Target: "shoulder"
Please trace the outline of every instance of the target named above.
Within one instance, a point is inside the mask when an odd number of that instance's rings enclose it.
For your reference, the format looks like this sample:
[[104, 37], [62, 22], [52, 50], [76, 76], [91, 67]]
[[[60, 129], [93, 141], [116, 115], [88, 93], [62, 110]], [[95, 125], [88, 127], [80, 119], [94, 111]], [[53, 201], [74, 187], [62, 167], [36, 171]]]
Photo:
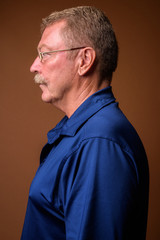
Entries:
[[119, 109], [118, 104], [119, 103], [113, 103], [101, 109], [95, 114], [90, 118], [88, 120], [83, 127], [84, 127], [83, 132], [84, 130], [84, 139], [97, 138], [102, 138], [108, 140], [106, 141], [111, 141], [117, 144], [127, 151], [133, 152], [132, 151], [134, 147], [135, 143], [135, 142], [139, 143], [141, 142], [138, 135], [136, 131], [132, 125], [128, 120], [121, 110]]
[[84, 126], [85, 128], [85, 137], [102, 137], [106, 138], [110, 137], [117, 138], [117, 136], [122, 134], [126, 131], [131, 130], [129, 131], [133, 131], [133, 127], [132, 126], [128, 120], [119, 108], [118, 105], [118, 103], [113, 103], [108, 106], [104, 107], [101, 109], [91, 117], [88, 120], [85, 124]]

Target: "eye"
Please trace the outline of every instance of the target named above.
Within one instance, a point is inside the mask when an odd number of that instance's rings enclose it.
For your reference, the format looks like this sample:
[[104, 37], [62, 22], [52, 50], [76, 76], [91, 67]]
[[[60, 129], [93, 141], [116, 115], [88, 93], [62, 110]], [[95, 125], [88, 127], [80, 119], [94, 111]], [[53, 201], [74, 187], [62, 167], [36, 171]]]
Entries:
[[51, 55], [49, 52], [42, 52], [43, 59], [44, 58], [46, 58]]
[[45, 52], [39, 52], [39, 56], [41, 61], [46, 60], [50, 57], [53, 52], [56, 52], [54, 51], [47, 51]]

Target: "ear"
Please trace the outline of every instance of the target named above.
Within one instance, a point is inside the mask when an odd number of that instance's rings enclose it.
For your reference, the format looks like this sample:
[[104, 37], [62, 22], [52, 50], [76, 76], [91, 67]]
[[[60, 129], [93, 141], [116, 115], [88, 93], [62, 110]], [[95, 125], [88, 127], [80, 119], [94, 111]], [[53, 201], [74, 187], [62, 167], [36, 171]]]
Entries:
[[84, 48], [81, 52], [81, 53], [79, 57], [79, 65], [78, 72], [80, 76], [82, 76], [89, 72], [94, 64], [96, 57], [96, 53], [94, 49], [90, 47], [88, 47]]

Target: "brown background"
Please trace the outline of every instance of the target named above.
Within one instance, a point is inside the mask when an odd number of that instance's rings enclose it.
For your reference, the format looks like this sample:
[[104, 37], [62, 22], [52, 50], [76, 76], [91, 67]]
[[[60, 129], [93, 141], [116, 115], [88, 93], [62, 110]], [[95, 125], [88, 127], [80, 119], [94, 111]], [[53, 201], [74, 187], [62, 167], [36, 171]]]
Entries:
[[47, 140], [46, 133], [63, 117], [63, 113], [53, 107], [42, 102], [40, 89], [33, 82], [33, 75], [29, 72], [29, 68], [36, 54], [36, 48], [40, 37], [39, 26], [42, 17], [44, 17], [54, 10], [58, 10], [69, 7], [80, 5], [94, 5], [104, 10], [110, 19], [116, 32], [119, 43], [120, 50], [119, 63], [117, 71], [113, 79], [113, 89], [122, 109], [137, 130], [143, 142], [146, 149], [149, 161], [150, 173], [150, 192], [149, 215], [147, 235], [147, 240], [156, 240], [160, 239], [160, 228], [159, 224], [160, 204], [159, 169], [160, 171], [159, 152], [160, 147], [158, 137], [159, 131], [160, 115], [159, 110], [160, 100], [159, 96], [160, 86], [159, 72], [160, 64], [159, 58], [160, 54], [160, 41], [159, 20], [160, 4], [159, 0], [105, 0], [82, 1], [74, 0], [60, 1], [48, 0], [39, 0], [13, 1], [6, 0], [0, 2], [0, 29], [1, 33], [0, 42], [0, 74], [1, 78], [0, 83], [1, 88], [0, 101], [0, 110], [1, 116], [0, 131], [1, 135], [0, 148], [1, 152], [0, 169], [0, 239], [9, 240], [9, 239], [16, 240], [20, 238], [27, 202], [29, 187], [39, 163], [39, 155], [42, 147]]

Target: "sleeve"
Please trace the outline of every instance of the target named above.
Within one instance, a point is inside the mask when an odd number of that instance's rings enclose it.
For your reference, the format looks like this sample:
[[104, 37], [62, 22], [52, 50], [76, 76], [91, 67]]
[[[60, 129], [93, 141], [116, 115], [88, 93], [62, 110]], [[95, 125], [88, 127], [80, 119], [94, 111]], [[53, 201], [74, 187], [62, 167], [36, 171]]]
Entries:
[[136, 202], [138, 179], [136, 167], [134, 161], [128, 153], [123, 150], [118, 144], [103, 138], [93, 138], [83, 142], [77, 151], [68, 158], [64, 166], [61, 181], [61, 187], [66, 229], [66, 240], [119, 240], [132, 239], [131, 233], [133, 229], [134, 214], [136, 210]]

